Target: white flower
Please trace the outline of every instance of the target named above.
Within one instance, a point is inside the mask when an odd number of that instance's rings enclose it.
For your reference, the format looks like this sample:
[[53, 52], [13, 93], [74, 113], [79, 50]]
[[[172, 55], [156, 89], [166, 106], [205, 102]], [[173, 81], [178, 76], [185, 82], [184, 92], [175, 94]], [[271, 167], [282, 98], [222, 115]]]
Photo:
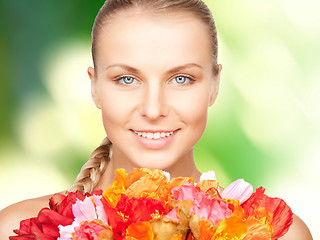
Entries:
[[207, 180], [216, 180], [215, 172], [213, 171], [210, 171], [202, 173], [200, 177], [200, 181]]
[[167, 178], [169, 183], [171, 176], [170, 178], [170, 173], [162, 170], [161, 171]]

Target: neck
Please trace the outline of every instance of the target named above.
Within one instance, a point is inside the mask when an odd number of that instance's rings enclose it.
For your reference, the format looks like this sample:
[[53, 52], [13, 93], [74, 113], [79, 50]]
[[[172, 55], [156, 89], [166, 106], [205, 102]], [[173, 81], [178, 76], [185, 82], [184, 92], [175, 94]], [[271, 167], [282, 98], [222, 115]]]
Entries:
[[[194, 182], [198, 182], [200, 178], [201, 172], [197, 168], [194, 162], [193, 155], [193, 149], [183, 157], [183, 158], [177, 161], [172, 165], [167, 168], [161, 170], [169, 172], [172, 178], [177, 177], [188, 177], [193, 176]], [[113, 155], [105, 171], [101, 176], [99, 183], [95, 187], [94, 189], [105, 189], [111, 185], [115, 177], [114, 171], [119, 168], [122, 168], [126, 170], [126, 173], [129, 173], [133, 171], [133, 168], [141, 168], [137, 166], [130, 161], [126, 161], [126, 164], [115, 156]]]
[[180, 177], [190, 177], [192, 174], [194, 181], [194, 182], [198, 182], [200, 178], [201, 174], [201, 173], [197, 168], [194, 162], [193, 154], [193, 150], [192, 150], [185, 157], [181, 159], [171, 166], [165, 169], [162, 169], [170, 173], [171, 177], [171, 178]]

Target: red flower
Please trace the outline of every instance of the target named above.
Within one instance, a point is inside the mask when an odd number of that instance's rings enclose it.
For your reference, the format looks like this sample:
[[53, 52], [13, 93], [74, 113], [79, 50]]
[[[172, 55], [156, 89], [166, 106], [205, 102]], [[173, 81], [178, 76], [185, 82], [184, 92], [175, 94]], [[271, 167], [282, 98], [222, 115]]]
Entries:
[[[56, 194], [50, 198], [49, 203], [50, 208], [43, 208], [39, 213], [37, 217], [21, 221], [20, 228], [14, 231], [18, 236], [9, 237], [10, 240], [29, 239], [37, 239], [50, 240], [55, 239], [59, 237], [59, 230], [58, 226], [60, 225], [64, 226], [69, 225], [73, 222], [74, 217], [72, 211], [72, 206], [76, 201], [78, 199], [82, 200], [86, 197], [78, 191], [76, 192], [71, 192], [66, 195], [60, 194]], [[102, 195], [102, 190], [93, 192], [93, 194], [98, 194]], [[87, 196], [91, 196], [92, 194], [87, 194]]]
[[27, 219], [20, 222], [20, 229], [18, 230], [14, 230], [15, 233], [19, 235], [18, 236], [14, 236], [8, 238], [11, 240], [35, 240], [39, 239], [44, 240], [54, 240], [55, 238], [48, 236], [45, 235], [37, 222], [36, 218], [29, 218], [31, 219]]
[[157, 216], [161, 216], [165, 214], [165, 210], [163, 202], [153, 199], [144, 197], [142, 198], [130, 198], [125, 195], [121, 195], [119, 202], [117, 204], [116, 208], [112, 208], [106, 201], [107, 200], [102, 199], [107, 216], [108, 216], [109, 224], [113, 228], [114, 238], [117, 240], [123, 239], [125, 236], [127, 227], [132, 223], [148, 221], [152, 219]]
[[255, 208], [262, 207], [273, 214], [272, 222], [271, 223], [273, 230], [272, 239], [277, 239], [284, 235], [288, 230], [293, 221], [293, 214], [290, 208], [282, 199], [276, 198], [271, 198], [264, 194], [265, 190], [262, 186], [256, 190], [256, 192], [252, 194], [250, 198], [244, 203], [240, 206], [245, 210], [245, 213], [249, 216], [255, 215]]

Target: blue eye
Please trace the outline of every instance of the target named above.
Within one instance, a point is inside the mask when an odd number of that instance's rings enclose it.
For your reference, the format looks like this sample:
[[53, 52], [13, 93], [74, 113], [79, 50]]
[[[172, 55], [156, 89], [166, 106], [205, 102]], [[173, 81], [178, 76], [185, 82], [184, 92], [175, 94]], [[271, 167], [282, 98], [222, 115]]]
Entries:
[[128, 76], [124, 76], [119, 78], [116, 80], [116, 81], [121, 84], [128, 85], [130, 85], [137, 81], [134, 77]]
[[187, 84], [191, 82], [192, 81], [193, 81], [190, 77], [184, 76], [180, 75], [182, 76], [177, 76], [172, 80], [174, 81], [178, 84], [181, 85], [183, 84]]

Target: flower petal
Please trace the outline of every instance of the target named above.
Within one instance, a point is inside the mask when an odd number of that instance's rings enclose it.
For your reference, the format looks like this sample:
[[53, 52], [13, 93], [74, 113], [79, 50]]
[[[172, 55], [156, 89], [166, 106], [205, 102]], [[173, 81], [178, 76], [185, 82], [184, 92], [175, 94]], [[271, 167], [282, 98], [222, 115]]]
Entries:
[[253, 217], [249, 216], [246, 222], [247, 222], [247, 225], [248, 231], [246, 235], [243, 239], [244, 240], [270, 240], [271, 236], [267, 226], [257, 219]]
[[264, 194], [265, 189], [263, 187], [259, 187], [246, 202], [241, 205], [245, 211], [248, 216], [252, 216], [255, 214], [255, 210], [259, 207], [263, 207], [269, 212], [273, 213], [272, 225], [273, 229], [272, 239], [277, 239], [284, 235], [288, 230], [293, 221], [293, 214], [290, 208], [282, 199], [278, 198], [271, 198]]
[[213, 171], [210, 171], [202, 173], [200, 177], [200, 181], [209, 180], [216, 180], [215, 172]]
[[146, 240], [153, 240], [154, 238], [154, 236], [150, 222], [138, 222], [130, 224], [126, 231], [126, 237], [129, 237], [129, 239]]
[[184, 182], [182, 186], [180, 187], [176, 187], [171, 190], [172, 195], [174, 199], [180, 201], [184, 200], [188, 200], [189, 199], [193, 201], [195, 197], [197, 192], [196, 188], [192, 184], [188, 182]]
[[169, 172], [162, 170], [160, 171], [167, 177], [168, 183], [170, 181], [171, 177]]
[[163, 216], [167, 218], [168, 218], [177, 222], [179, 222], [179, 220], [177, 216], [177, 208], [175, 208], [173, 209], [165, 215]]
[[227, 188], [225, 188], [221, 195], [222, 198], [229, 198], [239, 200], [240, 204], [241, 204], [247, 200], [252, 194], [253, 193], [253, 189], [252, 185], [244, 181], [244, 179], [238, 179], [230, 184]]
[[221, 221], [217, 229], [216, 228], [215, 236], [228, 236], [227, 240], [228, 239], [243, 239], [247, 232], [247, 225], [245, 221], [240, 218], [236, 216], [232, 216], [230, 217], [225, 219]]
[[116, 177], [113, 183], [103, 192], [103, 196], [108, 203], [113, 207], [115, 207], [120, 199], [122, 193], [123, 194], [125, 192], [126, 188], [126, 174], [124, 169], [119, 169], [115, 170]]
[[75, 217], [79, 222], [86, 221], [91, 221], [95, 219], [97, 219], [96, 210], [95, 212], [95, 207], [92, 201], [89, 197], [86, 197], [83, 201], [77, 200], [75, 204], [72, 205], [72, 210]]

